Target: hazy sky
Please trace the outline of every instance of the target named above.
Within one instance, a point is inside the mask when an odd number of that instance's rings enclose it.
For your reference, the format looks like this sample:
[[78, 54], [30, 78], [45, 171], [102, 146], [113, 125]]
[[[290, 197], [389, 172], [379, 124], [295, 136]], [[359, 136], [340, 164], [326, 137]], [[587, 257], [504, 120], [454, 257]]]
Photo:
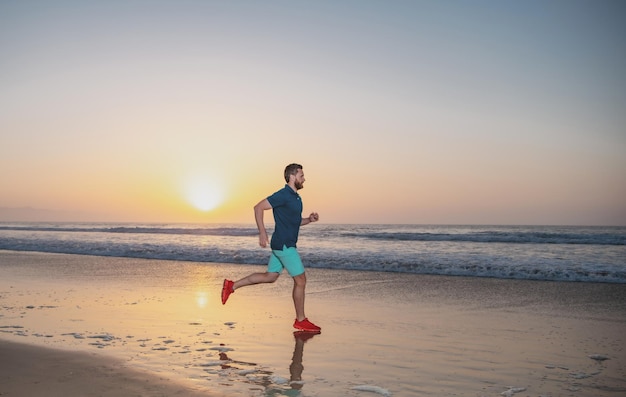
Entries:
[[626, 2], [618, 0], [506, 1], [179, 1], [53, 1], [1, 0], [0, 5], [0, 208], [28, 207], [57, 211], [68, 220], [180, 222], [253, 222], [252, 205], [283, 186], [282, 169], [291, 161], [303, 164], [307, 181], [302, 192], [306, 212], [318, 211], [323, 222], [334, 223], [573, 224], [626, 224]]

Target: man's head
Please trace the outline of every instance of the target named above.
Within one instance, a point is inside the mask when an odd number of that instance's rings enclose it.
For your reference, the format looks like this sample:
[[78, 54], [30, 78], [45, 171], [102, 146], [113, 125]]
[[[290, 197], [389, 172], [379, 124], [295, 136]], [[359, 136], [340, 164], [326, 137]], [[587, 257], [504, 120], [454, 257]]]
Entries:
[[302, 189], [304, 181], [305, 181], [304, 176], [302, 169], [302, 166], [298, 164], [292, 163], [285, 167], [284, 176], [287, 183], [289, 183], [292, 179], [297, 190]]

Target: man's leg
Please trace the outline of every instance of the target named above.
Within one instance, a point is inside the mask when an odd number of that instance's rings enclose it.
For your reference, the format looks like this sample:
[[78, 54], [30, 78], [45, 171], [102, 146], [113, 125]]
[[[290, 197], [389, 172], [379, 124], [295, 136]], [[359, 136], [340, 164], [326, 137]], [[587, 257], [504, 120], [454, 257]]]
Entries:
[[222, 304], [225, 304], [231, 294], [237, 289], [244, 286], [262, 283], [272, 283], [277, 280], [282, 270], [282, 266], [277, 258], [273, 254], [268, 265], [268, 271], [263, 273], [254, 273], [235, 282], [227, 279], [224, 280], [221, 296]]
[[296, 321], [301, 322], [306, 318], [304, 308], [306, 280], [305, 270], [298, 252], [295, 247], [289, 247], [284, 246], [282, 250], [273, 251], [273, 255], [279, 260], [281, 264], [293, 278], [294, 284], [292, 294], [296, 315]]
[[296, 313], [296, 318], [299, 322], [306, 318], [304, 307], [305, 296], [306, 278], [306, 273], [299, 274], [301, 275], [293, 277], [294, 285], [292, 294]]
[[263, 273], [254, 273], [247, 276], [237, 281], [233, 285], [233, 290], [237, 289], [244, 286], [263, 283], [272, 283], [276, 281], [279, 277], [279, 273], [273, 272], [267, 272]]
[[321, 328], [309, 321], [306, 317], [304, 309], [306, 278], [305, 272], [301, 274], [293, 277], [294, 281], [293, 295], [293, 299], [296, 312], [296, 319], [293, 327], [301, 331], [320, 333]]

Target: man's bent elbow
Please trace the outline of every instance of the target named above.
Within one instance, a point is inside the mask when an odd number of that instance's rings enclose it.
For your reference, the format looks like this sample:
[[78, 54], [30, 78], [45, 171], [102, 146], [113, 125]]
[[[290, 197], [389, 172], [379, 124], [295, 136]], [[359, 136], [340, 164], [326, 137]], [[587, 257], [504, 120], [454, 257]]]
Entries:
[[262, 200], [254, 206], [254, 209], [255, 213], [261, 213], [265, 210], [271, 209], [272, 208], [267, 199], [263, 199], [265, 200]]

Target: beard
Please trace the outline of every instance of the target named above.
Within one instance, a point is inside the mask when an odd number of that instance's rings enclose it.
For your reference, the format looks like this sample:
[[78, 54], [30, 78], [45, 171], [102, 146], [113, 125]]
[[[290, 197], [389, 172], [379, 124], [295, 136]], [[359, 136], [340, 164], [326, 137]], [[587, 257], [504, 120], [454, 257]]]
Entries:
[[297, 190], [299, 190], [303, 188], [303, 183], [301, 182], [296, 181], [294, 184], [294, 186], [295, 186]]

